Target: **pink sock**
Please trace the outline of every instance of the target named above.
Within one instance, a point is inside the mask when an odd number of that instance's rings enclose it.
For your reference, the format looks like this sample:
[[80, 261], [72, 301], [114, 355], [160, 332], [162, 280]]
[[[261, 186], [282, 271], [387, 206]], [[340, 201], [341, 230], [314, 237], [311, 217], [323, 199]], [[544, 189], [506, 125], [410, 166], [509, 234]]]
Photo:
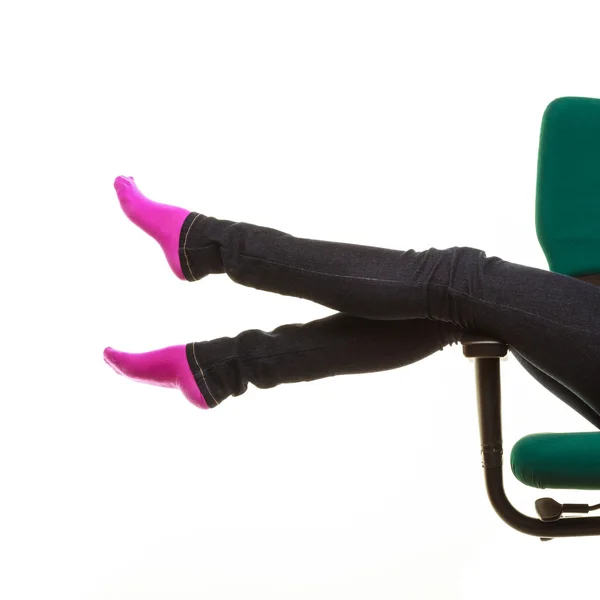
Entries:
[[179, 257], [179, 241], [182, 224], [191, 211], [178, 207], [152, 201], [145, 197], [138, 189], [132, 177], [118, 176], [114, 182], [114, 186], [122, 208], [128, 218], [145, 232], [155, 239], [160, 245], [172, 270], [178, 278], [185, 280], [181, 267]]
[[209, 407], [200, 391], [187, 361], [185, 345], [178, 345], [144, 353], [132, 353], [120, 352], [108, 346], [104, 351], [104, 360], [118, 373], [136, 381], [163, 387], [179, 389], [190, 402], [199, 408], [208, 409]]

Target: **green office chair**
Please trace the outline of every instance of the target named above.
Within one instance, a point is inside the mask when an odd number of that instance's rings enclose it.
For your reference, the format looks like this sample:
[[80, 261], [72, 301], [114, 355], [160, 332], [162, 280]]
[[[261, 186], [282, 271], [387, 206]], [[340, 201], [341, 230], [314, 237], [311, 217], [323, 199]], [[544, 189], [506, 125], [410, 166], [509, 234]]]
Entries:
[[[536, 193], [536, 229], [538, 239], [548, 261], [550, 271], [572, 276], [600, 273], [600, 99], [573, 97], [561, 97], [550, 103], [544, 113], [541, 126]], [[462, 342], [464, 356], [474, 360], [480, 428], [482, 460], [488, 496], [498, 515], [510, 526], [525, 534], [537, 536], [544, 542], [559, 537], [600, 535], [600, 517], [563, 517], [568, 513], [581, 514], [600, 509], [600, 505], [561, 504], [551, 498], [541, 498], [535, 502], [538, 519], [523, 515], [510, 504], [503, 487], [502, 466], [503, 447], [501, 420], [500, 359], [507, 356], [508, 347], [505, 343], [480, 335]], [[511, 455], [511, 469], [517, 479], [526, 485], [538, 488], [589, 490], [600, 490], [600, 431], [576, 433], [542, 433], [525, 436], [514, 445]]]

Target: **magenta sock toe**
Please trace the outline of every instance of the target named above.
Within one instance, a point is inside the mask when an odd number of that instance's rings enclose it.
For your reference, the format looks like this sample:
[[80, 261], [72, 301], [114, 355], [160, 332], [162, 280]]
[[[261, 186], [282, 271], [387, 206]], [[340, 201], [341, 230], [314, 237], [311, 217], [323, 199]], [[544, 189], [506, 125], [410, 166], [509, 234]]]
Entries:
[[179, 279], [186, 280], [182, 270], [179, 257], [179, 241], [181, 229], [184, 221], [191, 211], [175, 206], [160, 203], [150, 200], [140, 192], [132, 177], [118, 176], [114, 182], [114, 186], [122, 208], [128, 218], [145, 232], [155, 239], [160, 245], [172, 270]]
[[144, 353], [131, 353], [121, 352], [109, 347], [104, 350], [104, 360], [118, 373], [136, 381], [163, 387], [180, 389], [186, 398], [193, 404], [207, 410], [209, 407], [195, 381], [187, 359], [185, 345], [178, 345]]

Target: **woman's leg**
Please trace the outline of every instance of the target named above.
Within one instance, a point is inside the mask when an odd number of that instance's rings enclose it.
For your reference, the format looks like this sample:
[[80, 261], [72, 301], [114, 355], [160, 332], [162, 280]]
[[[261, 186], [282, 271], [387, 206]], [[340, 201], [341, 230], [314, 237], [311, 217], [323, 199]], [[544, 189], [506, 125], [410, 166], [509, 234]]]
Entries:
[[188, 357], [196, 382], [210, 408], [230, 396], [239, 396], [245, 392], [249, 382], [261, 389], [271, 388], [283, 383], [306, 382], [338, 375], [378, 372], [410, 365], [452, 344], [460, 341], [467, 331], [451, 324], [424, 319], [415, 319], [392, 321], [376, 321], [336, 312], [330, 316], [304, 324], [287, 324], [268, 332], [255, 329], [245, 331], [233, 338], [225, 337], [186, 345]]
[[225, 273], [235, 282], [266, 291], [308, 299], [343, 313], [374, 320], [428, 319], [450, 323], [465, 329], [494, 336], [515, 348], [522, 359], [580, 398], [596, 413], [600, 412], [600, 287], [563, 275], [486, 256], [484, 251], [471, 247], [431, 248], [423, 251], [391, 249], [301, 238], [270, 228], [215, 218], [192, 212], [185, 220], [180, 233], [180, 259], [184, 276], [193, 282], [211, 273]]
[[[269, 333], [259, 330], [244, 331], [234, 338], [226, 337], [210, 341], [188, 344], [186, 348], [196, 381], [209, 407], [213, 407], [229, 396], [239, 396], [245, 392], [249, 382], [261, 389], [271, 388], [284, 383], [311, 381], [336, 375], [378, 372], [410, 365], [450, 346], [478, 335], [452, 323], [420, 319], [386, 321], [365, 319], [341, 313], [336, 314], [305, 324], [283, 325]], [[512, 353], [525, 370], [544, 387], [600, 430], [600, 415], [566, 387], [528, 362], [515, 348], [511, 348]]]
[[[230, 395], [239, 396], [246, 391], [249, 383], [260, 389], [271, 388], [284, 383], [306, 382], [337, 375], [376, 372], [407, 366], [427, 357], [449, 345], [455, 344], [478, 335], [450, 323], [423, 319], [386, 321], [365, 319], [341, 313], [305, 324], [283, 325], [270, 332], [255, 329], [242, 332], [233, 338], [226, 337], [138, 354], [109, 351], [107, 362], [120, 373], [143, 382], [181, 389], [191, 402], [202, 408], [214, 408]], [[600, 415], [563, 385], [531, 364], [514, 349], [510, 348], [516, 359], [539, 383], [600, 430]]]
[[[110, 349], [105, 358], [120, 373], [140, 381], [168, 387], [179, 387], [193, 403], [204, 408], [213, 408], [229, 396], [238, 396], [246, 392], [249, 382], [261, 389], [271, 388], [284, 383], [306, 382], [337, 375], [377, 372], [409, 365], [462, 340], [470, 332], [453, 324], [425, 319], [414, 319], [390, 321], [372, 320], [341, 313], [337, 313], [305, 324], [285, 324], [268, 333], [258, 329], [246, 330], [234, 337], [225, 337], [137, 354], [124, 353]], [[186, 381], [186, 373], [191, 372], [193, 379]], [[201, 393], [201, 397], [197, 396], [197, 388]]]
[[[211, 273], [225, 273], [235, 282], [258, 289], [308, 299], [343, 313], [372, 320], [425, 319], [449, 323], [474, 332], [491, 335], [515, 348], [523, 359], [582, 399], [594, 412], [600, 412], [600, 287], [571, 277], [486, 256], [484, 251], [470, 247], [432, 248], [423, 251], [390, 249], [300, 238], [271, 228], [220, 219], [192, 212], [177, 215], [180, 267], [185, 278], [193, 282]], [[194, 368], [204, 368], [199, 358]], [[129, 196], [125, 200], [135, 202], [137, 197]]]

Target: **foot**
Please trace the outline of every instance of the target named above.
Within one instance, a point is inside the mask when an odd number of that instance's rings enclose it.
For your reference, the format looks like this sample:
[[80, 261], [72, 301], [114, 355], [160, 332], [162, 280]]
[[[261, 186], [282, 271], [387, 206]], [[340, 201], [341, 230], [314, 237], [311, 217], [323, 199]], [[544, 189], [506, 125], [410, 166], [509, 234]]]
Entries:
[[185, 280], [181, 267], [179, 256], [179, 241], [181, 228], [185, 219], [191, 211], [178, 207], [152, 201], [144, 196], [139, 190], [132, 177], [118, 176], [114, 182], [114, 186], [122, 208], [129, 219], [159, 243], [165, 255], [171, 269], [179, 279]]
[[132, 353], [120, 352], [108, 346], [104, 351], [104, 359], [117, 373], [137, 381], [163, 387], [179, 389], [190, 402], [200, 408], [208, 409], [209, 407], [200, 391], [187, 361], [185, 345], [178, 345], [144, 353]]

